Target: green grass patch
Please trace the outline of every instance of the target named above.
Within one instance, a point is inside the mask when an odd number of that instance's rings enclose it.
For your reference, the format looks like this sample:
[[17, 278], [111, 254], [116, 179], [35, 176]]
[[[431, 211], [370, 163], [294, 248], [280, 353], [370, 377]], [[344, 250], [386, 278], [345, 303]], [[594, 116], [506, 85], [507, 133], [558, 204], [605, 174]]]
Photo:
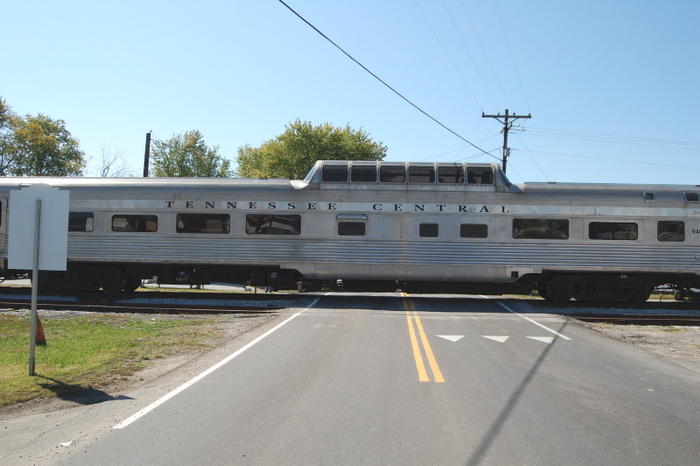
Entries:
[[209, 341], [218, 335], [210, 324], [216, 318], [204, 319], [170, 318], [95, 314], [87, 316], [41, 318], [48, 345], [36, 347], [36, 376], [28, 377], [29, 316], [0, 315], [0, 406], [28, 400], [33, 398], [78, 396], [82, 393], [98, 393], [97, 389], [121, 378], [125, 378], [146, 365], [149, 360], [163, 358], [178, 349], [190, 350], [199, 347], [207, 346]]

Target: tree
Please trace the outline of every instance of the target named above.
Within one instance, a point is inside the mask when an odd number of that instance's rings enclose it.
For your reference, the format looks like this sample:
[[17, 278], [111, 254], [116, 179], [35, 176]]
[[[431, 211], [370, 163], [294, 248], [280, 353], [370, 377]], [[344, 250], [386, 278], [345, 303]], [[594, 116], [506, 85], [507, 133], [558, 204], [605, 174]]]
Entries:
[[122, 152], [116, 149], [112, 150], [102, 146], [100, 166], [97, 171], [97, 176], [102, 178], [113, 177], [122, 177], [130, 175], [130, 170], [123, 158]]
[[0, 99], [0, 175], [33, 176], [62, 176], [81, 175], [85, 164], [85, 154], [80, 150], [78, 140], [66, 129], [64, 120], [55, 120], [47, 116], [40, 114], [33, 116], [20, 117], [11, 112], [4, 100]]
[[5, 175], [7, 172], [12, 159], [9, 149], [12, 136], [12, 120], [14, 116], [4, 99], [0, 98], [0, 175]]
[[204, 141], [202, 134], [197, 129], [180, 135], [176, 135], [166, 140], [154, 140], [154, 146], [151, 157], [153, 174], [157, 177], [226, 177], [231, 176], [230, 161], [223, 158], [218, 154], [219, 146], [208, 147]]
[[258, 178], [278, 178], [303, 179], [316, 160], [381, 160], [386, 156], [387, 148], [382, 142], [374, 142], [364, 130], [355, 130], [347, 126], [343, 128], [334, 127], [329, 123], [314, 126], [311, 122], [298, 120], [288, 124], [282, 134], [258, 147], [244, 146], [238, 149], [236, 174], [241, 177]]

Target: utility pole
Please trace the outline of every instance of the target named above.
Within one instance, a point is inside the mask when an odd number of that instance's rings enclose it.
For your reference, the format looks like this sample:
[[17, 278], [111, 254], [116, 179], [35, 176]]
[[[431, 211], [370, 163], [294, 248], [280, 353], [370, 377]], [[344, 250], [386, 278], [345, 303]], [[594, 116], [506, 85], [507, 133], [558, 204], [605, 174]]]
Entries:
[[145, 151], [144, 158], [143, 176], [144, 178], [149, 176], [150, 151], [151, 145], [151, 139], [152, 131], [149, 131], [146, 135]]
[[482, 112], [482, 118], [494, 118], [503, 124], [503, 129], [502, 131], [504, 136], [502, 160], [502, 168], [504, 173], [506, 172], [507, 160], [511, 150], [508, 147], [508, 133], [512, 126], [512, 121], [523, 118], [532, 118], [531, 114], [523, 115], [509, 114], [509, 110], [507, 108], [504, 115], [499, 114], [495, 115], [487, 115]]

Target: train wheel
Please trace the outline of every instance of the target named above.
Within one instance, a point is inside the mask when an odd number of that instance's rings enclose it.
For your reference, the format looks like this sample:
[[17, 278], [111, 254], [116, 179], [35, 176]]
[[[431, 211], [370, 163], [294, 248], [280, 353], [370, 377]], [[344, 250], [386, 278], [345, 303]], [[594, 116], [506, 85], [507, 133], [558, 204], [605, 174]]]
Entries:
[[139, 278], [127, 278], [124, 283], [123, 291], [127, 293], [129, 293], [133, 292], [138, 288], [141, 286], [142, 280]]
[[105, 294], [110, 297], [117, 297], [124, 289], [127, 278], [123, 272], [119, 269], [113, 269], [102, 275], [102, 281], [101, 279], [102, 288]]

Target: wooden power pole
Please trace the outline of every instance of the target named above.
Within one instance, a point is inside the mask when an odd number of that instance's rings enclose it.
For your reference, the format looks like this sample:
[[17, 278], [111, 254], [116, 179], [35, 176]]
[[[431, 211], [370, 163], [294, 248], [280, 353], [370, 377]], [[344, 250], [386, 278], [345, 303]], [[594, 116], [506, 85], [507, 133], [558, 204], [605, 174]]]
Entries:
[[151, 140], [152, 130], [145, 134], [146, 136], [144, 159], [143, 176], [144, 178], [149, 176], [150, 155], [151, 145]]
[[507, 108], [504, 115], [499, 114], [495, 115], [487, 115], [482, 112], [482, 118], [494, 118], [503, 124], [503, 129], [502, 131], [504, 136], [503, 143], [502, 166], [503, 172], [506, 173], [507, 161], [510, 151], [508, 147], [508, 132], [512, 127], [513, 121], [524, 118], [528, 119], [532, 117], [531, 114], [523, 115], [509, 114], [509, 110]]

